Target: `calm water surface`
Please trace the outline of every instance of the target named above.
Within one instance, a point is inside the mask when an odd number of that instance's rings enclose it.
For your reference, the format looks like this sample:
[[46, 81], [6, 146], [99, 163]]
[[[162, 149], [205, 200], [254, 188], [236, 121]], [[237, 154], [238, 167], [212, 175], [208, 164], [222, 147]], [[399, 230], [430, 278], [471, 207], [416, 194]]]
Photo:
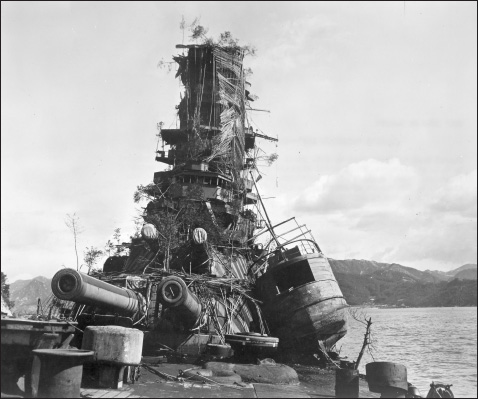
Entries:
[[[376, 347], [372, 353], [376, 361], [389, 361], [402, 364], [407, 367], [408, 381], [417, 386], [423, 396], [427, 395], [431, 381], [453, 384], [452, 390], [456, 397], [477, 397], [477, 308], [449, 307], [445, 308], [404, 308], [400, 309], [366, 308], [359, 309], [372, 319], [372, 336]], [[337, 345], [341, 352], [341, 356], [348, 356], [349, 360], [356, 360], [364, 338], [365, 326], [351, 319], [348, 333]], [[365, 374], [365, 365], [375, 360], [366, 352], [359, 367], [360, 372]]]

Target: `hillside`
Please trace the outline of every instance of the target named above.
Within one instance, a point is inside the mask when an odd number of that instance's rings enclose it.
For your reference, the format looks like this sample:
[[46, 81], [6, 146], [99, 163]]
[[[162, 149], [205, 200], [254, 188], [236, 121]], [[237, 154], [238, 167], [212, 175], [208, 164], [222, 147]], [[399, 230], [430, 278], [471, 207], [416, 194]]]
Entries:
[[461, 279], [466, 279], [477, 280], [477, 270], [476, 268], [474, 269], [468, 269], [462, 270], [458, 272], [454, 275], [454, 278]]
[[[447, 272], [436, 271], [430, 270], [422, 271], [395, 263], [390, 264], [364, 260], [337, 260], [328, 258], [334, 273], [340, 273], [358, 275], [370, 275], [374, 274], [378, 276], [402, 278], [408, 280], [427, 282], [431, 282], [450, 281], [454, 278], [470, 278], [477, 269], [477, 264], [467, 264]], [[464, 277], [455, 276], [463, 271], [467, 272], [462, 274]]]
[[456, 276], [456, 274], [465, 270], [475, 270], [475, 272], [477, 268], [477, 264], [466, 264], [462, 266], [448, 272], [446, 273], [451, 276]]
[[464, 265], [459, 267], [455, 269], [445, 272], [433, 270], [427, 270], [425, 271], [429, 273], [444, 281], [448, 281], [455, 277], [460, 278], [468, 278], [466, 277], [460, 277], [456, 275], [462, 272], [470, 270], [472, 271], [470, 272], [463, 273], [463, 276], [473, 276], [473, 270], [475, 271], [475, 275], [476, 277], [477, 264], [466, 264]]
[[50, 283], [51, 285], [51, 280], [41, 275], [30, 280], [19, 280], [10, 284], [10, 299], [14, 301], [15, 305], [12, 311], [18, 315], [32, 314], [36, 314], [38, 297], [40, 298], [42, 303], [45, 303], [52, 293]]
[[329, 259], [333, 271], [347, 301], [350, 305], [373, 304], [395, 306], [477, 306], [476, 291], [477, 287], [476, 278], [476, 265], [468, 264], [447, 273], [441, 273], [428, 270], [424, 272], [408, 267], [397, 264], [390, 264], [361, 260], [357, 261], [353, 260], [340, 261]]

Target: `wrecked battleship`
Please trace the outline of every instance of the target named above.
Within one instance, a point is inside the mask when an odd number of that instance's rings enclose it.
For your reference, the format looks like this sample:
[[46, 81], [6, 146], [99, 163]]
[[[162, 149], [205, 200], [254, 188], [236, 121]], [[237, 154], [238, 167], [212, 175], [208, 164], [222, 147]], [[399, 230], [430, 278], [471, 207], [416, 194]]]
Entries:
[[[108, 257], [101, 272], [82, 273], [73, 269], [63, 269], [57, 272], [51, 282], [55, 299], [51, 303], [49, 318], [57, 317], [65, 333], [74, 335], [71, 345], [85, 349], [86, 331], [92, 327], [121, 327], [143, 331], [142, 356], [153, 356], [169, 351], [186, 357], [204, 354], [222, 359], [232, 356], [238, 361], [273, 357], [278, 353], [326, 354], [347, 331], [347, 305], [326, 258], [307, 227], [298, 223], [294, 217], [272, 225], [256, 184], [260, 177], [257, 165], [259, 140], [278, 141], [255, 130], [249, 123], [247, 113], [254, 99], [243, 64], [245, 49], [238, 46], [207, 44], [177, 45], [181, 53], [173, 57], [178, 66], [176, 75], [184, 89], [178, 107], [179, 126], [174, 129], [160, 129], [161, 145], [156, 148], [156, 161], [167, 165], [167, 170], [156, 172], [152, 183], [139, 187], [134, 199], [147, 199], [141, 232], [128, 243], [129, 255]], [[2, 350], [4, 345], [4, 328], [2, 319]]]
[[[154, 332], [150, 339], [176, 349], [182, 345], [187, 353], [188, 342], [193, 342], [194, 351], [203, 350], [213, 339], [221, 344], [245, 340], [248, 333], [260, 334], [264, 347], [276, 346], [285, 350], [320, 352], [319, 341], [329, 348], [346, 333], [346, 303], [326, 258], [305, 225], [300, 226], [294, 218], [272, 226], [255, 183], [258, 177], [255, 156], [258, 152], [256, 143], [259, 139], [278, 140], [255, 132], [248, 124], [247, 112], [252, 99], [243, 66], [244, 51], [239, 47], [220, 47], [205, 45], [179, 46], [185, 53], [174, 57], [178, 65], [177, 75], [185, 89], [178, 107], [179, 128], [161, 130], [162, 150], [157, 150], [156, 160], [169, 166], [168, 170], [155, 172], [153, 184], [139, 187], [137, 195], [148, 198], [141, 235], [129, 244], [129, 257], [111, 257], [106, 261], [102, 274], [93, 277], [68, 269], [60, 270], [52, 280], [52, 289], [58, 299], [76, 302], [70, 313], [82, 328], [97, 321], [113, 325], [117, 323]], [[266, 233], [269, 239], [256, 243]]]

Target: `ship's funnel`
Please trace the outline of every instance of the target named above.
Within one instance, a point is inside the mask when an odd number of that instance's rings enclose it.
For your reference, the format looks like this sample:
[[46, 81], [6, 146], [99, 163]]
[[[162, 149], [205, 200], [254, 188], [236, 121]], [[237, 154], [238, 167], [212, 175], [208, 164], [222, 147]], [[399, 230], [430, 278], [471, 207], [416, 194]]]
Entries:
[[121, 288], [79, 272], [72, 269], [62, 269], [55, 274], [51, 283], [52, 291], [58, 299], [72, 301], [81, 304], [95, 306], [127, 316], [132, 316], [138, 312], [140, 308], [138, 298], [138, 294], [129, 289]]

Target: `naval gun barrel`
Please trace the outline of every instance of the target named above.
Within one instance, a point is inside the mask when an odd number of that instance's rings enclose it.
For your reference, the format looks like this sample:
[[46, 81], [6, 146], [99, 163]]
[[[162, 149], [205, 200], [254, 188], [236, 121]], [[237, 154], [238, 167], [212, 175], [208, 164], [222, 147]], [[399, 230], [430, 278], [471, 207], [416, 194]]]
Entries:
[[139, 295], [130, 289], [122, 288], [113, 285], [72, 269], [62, 269], [55, 274], [51, 283], [52, 291], [58, 299], [72, 301], [81, 304], [94, 306], [130, 317], [137, 313], [140, 309]]
[[186, 328], [192, 328], [200, 316], [202, 307], [200, 302], [196, 295], [188, 289], [187, 285], [180, 277], [174, 276], [169, 276], [164, 278], [158, 286], [157, 297], [165, 308], [169, 308], [173, 311], [178, 313]]

